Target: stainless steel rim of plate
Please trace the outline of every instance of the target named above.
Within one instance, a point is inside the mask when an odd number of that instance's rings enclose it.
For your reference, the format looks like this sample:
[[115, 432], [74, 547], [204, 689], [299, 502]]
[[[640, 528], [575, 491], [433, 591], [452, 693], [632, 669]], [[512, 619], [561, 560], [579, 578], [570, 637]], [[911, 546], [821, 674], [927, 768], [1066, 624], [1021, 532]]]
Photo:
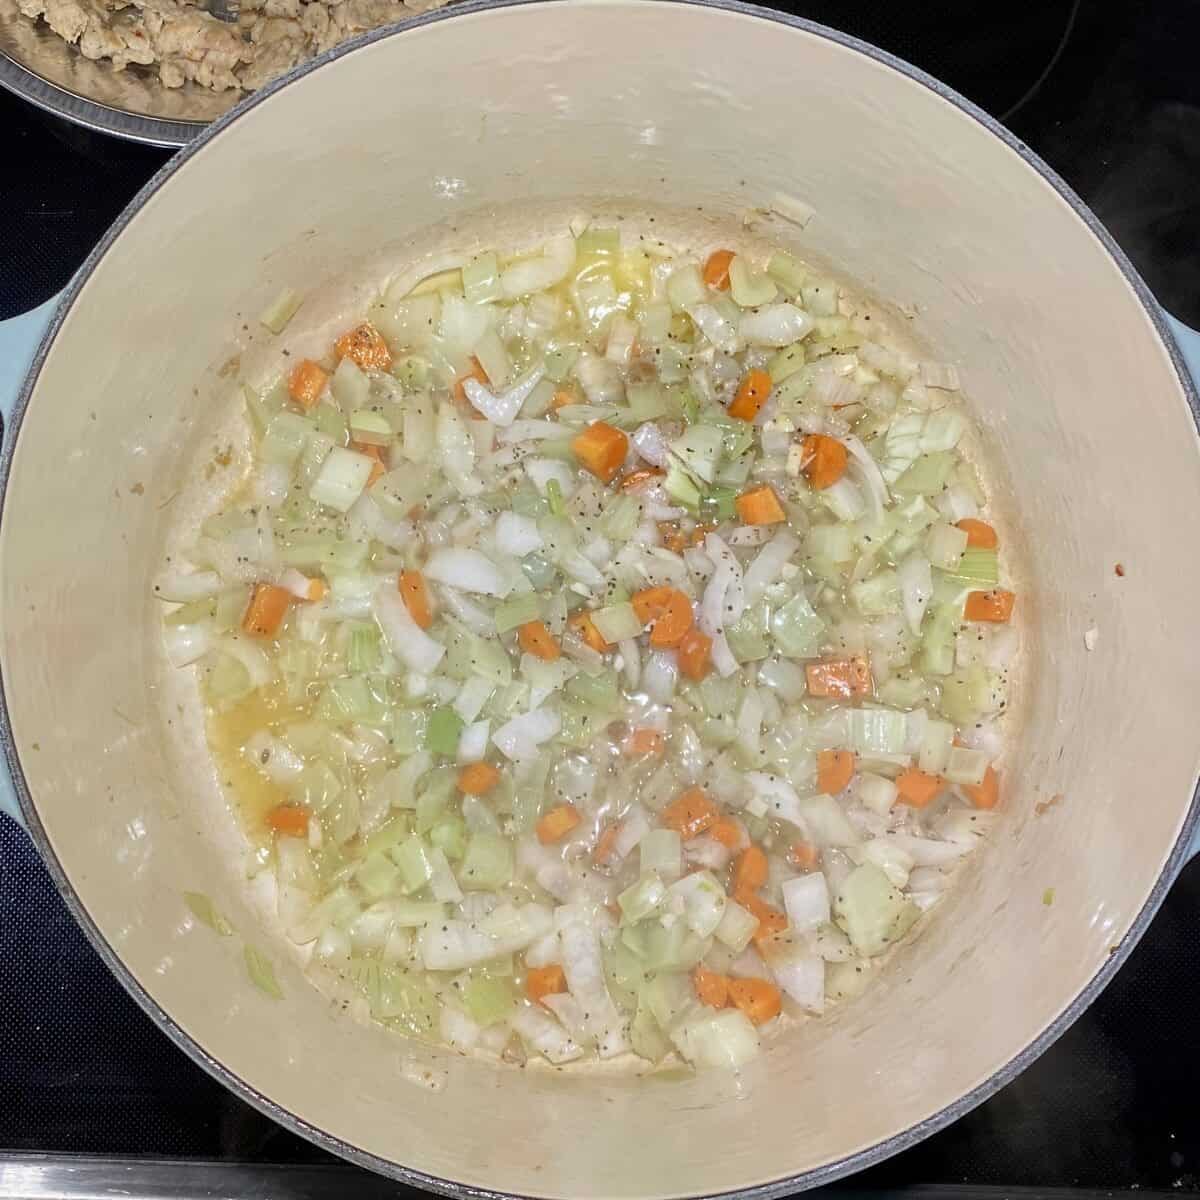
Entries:
[[[54, 854], [22, 773], [0, 676], [0, 740], [29, 830], [66, 902], [99, 954], [144, 1011], [184, 1052], [246, 1102], [290, 1130], [349, 1161], [412, 1186], [466, 1200], [526, 1200], [515, 1193], [471, 1187], [420, 1172], [362, 1150], [315, 1127], [252, 1088], [192, 1040], [134, 979], [91, 919]], [[899, 1153], [968, 1113], [1010, 1081], [1060, 1037], [1103, 989], [1139, 941], [1187, 857], [1194, 832], [1200, 824], [1200, 790], [1198, 786], [1165, 868], [1125, 937], [1086, 986], [1034, 1040], [983, 1083], [923, 1121], [859, 1152], [805, 1172], [745, 1188], [711, 1194], [711, 1200], [767, 1200], [835, 1181]], [[889, 67], [930, 90], [982, 125], [1042, 176], [1075, 211], [1123, 272], [1171, 357], [1199, 432], [1200, 399], [1163, 313], [1139, 274], [1091, 211], [1059, 175], [995, 119], [933, 77], [894, 56], [856, 38], [804, 19], [735, 0], [640, 0], [646, 2], [717, 10], [770, 22], [825, 38]], [[91, 272], [113, 246], [132, 218], [182, 165], [247, 112], [299, 78], [359, 48], [414, 28], [481, 12], [549, 2], [545, 0], [466, 0], [449, 8], [426, 13], [398, 26], [377, 30], [340, 45], [302, 65], [247, 98], [195, 138], [145, 185], [104, 237], [75, 276], [44, 336], [11, 417], [11, 434], [0, 458], [0, 521], [16, 437], [39, 373], [65, 316]]]

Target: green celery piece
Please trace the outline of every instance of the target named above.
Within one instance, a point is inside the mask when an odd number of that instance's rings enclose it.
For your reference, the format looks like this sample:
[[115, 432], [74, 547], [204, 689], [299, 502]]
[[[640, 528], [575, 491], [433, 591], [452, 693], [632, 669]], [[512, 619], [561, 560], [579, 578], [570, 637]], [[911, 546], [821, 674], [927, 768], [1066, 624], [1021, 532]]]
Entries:
[[465, 723], [451, 707], [437, 707], [430, 714], [426, 737], [426, 747], [435, 753], [450, 756], [456, 755], [459, 741]]

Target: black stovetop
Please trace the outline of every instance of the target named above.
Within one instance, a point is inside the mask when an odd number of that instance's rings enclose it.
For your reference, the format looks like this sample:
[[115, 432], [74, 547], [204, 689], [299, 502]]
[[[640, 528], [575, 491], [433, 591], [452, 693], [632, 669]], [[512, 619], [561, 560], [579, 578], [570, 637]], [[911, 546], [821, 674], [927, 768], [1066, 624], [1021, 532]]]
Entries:
[[[1200, 2], [1182, 0], [1121, 4], [1098, 0], [1049, 0], [1014, 8], [937, 0], [815, 0], [790, 9], [859, 35], [929, 70], [1002, 119], [1065, 176], [1104, 221], [1169, 311], [1200, 328], [1200, 78], [1192, 48], [1200, 43]], [[1200, 863], [1184, 871], [1145, 938], [1107, 991], [1043, 1057], [995, 1097], [941, 1134], [855, 1179], [854, 1186], [881, 1189], [935, 1185], [1048, 1188], [1200, 1190], [1200, 1023]], [[70, 918], [23, 833], [0, 817], [0, 1198], [23, 1193], [6, 1190], [2, 1152], [50, 1152], [313, 1164], [333, 1161], [235, 1099], [168, 1042], [110, 976]], [[63, 286], [103, 230], [167, 155], [78, 131], [0, 92], [0, 320], [34, 306]], [[359, 1173], [346, 1166], [331, 1194], [353, 1195]]]

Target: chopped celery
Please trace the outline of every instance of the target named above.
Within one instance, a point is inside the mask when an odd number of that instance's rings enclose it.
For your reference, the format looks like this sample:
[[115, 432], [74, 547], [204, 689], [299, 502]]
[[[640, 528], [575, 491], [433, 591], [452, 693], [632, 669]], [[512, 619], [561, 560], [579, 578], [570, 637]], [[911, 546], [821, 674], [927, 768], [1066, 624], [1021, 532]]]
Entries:
[[714, 482], [718, 463], [723, 449], [723, 437], [721, 429], [710, 425], [694, 424], [688, 426], [682, 435], [670, 443], [671, 452], [691, 475], [710, 484]]
[[465, 300], [473, 304], [482, 304], [503, 299], [503, 290], [500, 284], [500, 272], [497, 257], [494, 252], [486, 252], [475, 257], [462, 268], [462, 283]]
[[429, 361], [417, 355], [407, 355], [398, 358], [393, 362], [392, 375], [408, 392], [422, 391], [429, 388], [431, 371]]
[[400, 871], [389, 857], [381, 853], [377, 853], [365, 857], [355, 873], [355, 880], [371, 899], [377, 900], [399, 890], [402, 877]]
[[880, 867], [868, 862], [854, 869], [839, 886], [833, 901], [833, 909], [837, 924], [846, 932], [858, 954], [873, 957], [883, 953], [909, 930], [920, 914], [920, 910], [894, 887]]
[[426, 747], [435, 753], [453, 757], [457, 753], [458, 744], [464, 725], [462, 718], [450, 707], [440, 707], [432, 710], [429, 717], [426, 735]]
[[654, 383], [628, 385], [626, 389], [626, 399], [629, 406], [632, 419], [638, 423], [655, 420], [670, 415], [671, 406], [661, 385]]
[[521, 561], [521, 568], [529, 582], [535, 589], [543, 591], [552, 589], [557, 581], [557, 568], [538, 552], [525, 556]]
[[948, 578], [953, 582], [972, 587], [990, 587], [999, 583], [998, 553], [995, 549], [971, 548], [964, 551], [957, 565], [951, 570], [946, 572]]
[[466, 832], [465, 823], [461, 818], [452, 816], [438, 822], [431, 830], [429, 836], [432, 844], [443, 851], [447, 858], [453, 861], [462, 859], [466, 851]]
[[988, 707], [987, 702], [989, 683], [986, 670], [980, 664], [973, 664], [964, 670], [951, 672], [942, 682], [940, 709], [946, 717], [960, 725], [972, 724]]
[[735, 503], [739, 490], [734, 487], [714, 485], [702, 496], [699, 506], [699, 515], [702, 521], [718, 524], [734, 518], [736, 510]]
[[959, 565], [967, 546], [968, 536], [965, 531], [946, 522], [937, 522], [930, 527], [925, 539], [925, 551], [933, 567], [949, 572], [954, 572]]
[[739, 306], [746, 308], [755, 308], [767, 304], [776, 299], [778, 291], [774, 282], [768, 275], [755, 271], [741, 255], [735, 255], [729, 265], [730, 295]]
[[644, 626], [630, 603], [624, 602], [610, 605], [592, 612], [592, 621], [599, 633], [610, 646], [624, 639], [635, 638], [642, 633]]
[[[502, 887], [512, 881], [515, 869], [514, 845], [501, 835], [477, 830], [470, 836], [458, 875], [460, 886], [467, 891], [491, 891]], [[443, 847], [449, 857], [449, 850]]]
[[540, 619], [540, 605], [537, 595], [531, 592], [516, 594], [497, 605], [493, 614], [498, 634], [504, 634], [519, 626]]
[[623, 923], [634, 924], [649, 916], [662, 906], [667, 896], [667, 888], [657, 874], [649, 872], [642, 875], [639, 880], [618, 895], [617, 901], [622, 913]]
[[566, 686], [567, 693], [591, 709], [611, 712], [617, 710], [622, 703], [616, 673], [612, 670], [604, 670], [593, 676], [582, 672], [575, 675]]
[[802, 588], [797, 590], [796, 596], [772, 613], [770, 620], [770, 632], [780, 653], [788, 657], [799, 658], [811, 658], [818, 654], [825, 635], [825, 623], [813, 608]]
[[849, 592], [857, 610], [865, 616], [876, 616], [899, 612], [901, 605], [901, 593], [896, 572], [891, 570], [882, 570], [867, 578], [851, 585]]
[[799, 295], [807, 279], [807, 273], [797, 259], [787, 252], [780, 251], [773, 254], [767, 264], [767, 273], [791, 296]]
[[627, 542], [635, 534], [642, 515], [642, 507], [632, 495], [618, 495], [609, 504], [601, 519], [601, 528], [605, 536], [620, 543]]
[[734, 656], [740, 664], [756, 661], [766, 658], [770, 652], [770, 644], [768, 638], [768, 627], [770, 615], [769, 606], [764, 601], [748, 609], [738, 622], [726, 630], [727, 641]]
[[428, 711], [424, 709], [395, 709], [392, 715], [392, 747], [399, 754], [412, 754], [425, 747], [429, 716]]
[[669, 496], [678, 503], [689, 509], [698, 510], [702, 497], [700, 489], [684, 469], [678, 464], [673, 462], [669, 466], [664, 486]]
[[315, 432], [315, 425], [311, 420], [296, 413], [286, 411], [278, 413], [270, 419], [258, 451], [259, 457], [265, 462], [294, 466], [305, 449], [310, 435]]
[[922, 455], [897, 478], [892, 487], [898, 495], [935, 495], [944, 489], [957, 462], [957, 455], [952, 451], [942, 451]]
[[354, 624], [351, 628], [347, 653], [347, 666], [351, 672], [360, 673], [372, 671], [379, 665], [381, 649], [380, 632], [378, 626], [364, 622]]
[[907, 737], [907, 718], [905, 713], [881, 708], [877, 709], [855, 709], [848, 712], [848, 741], [851, 748], [862, 754], [887, 754], [900, 753], [904, 750]]
[[642, 874], [654, 873], [669, 882], [679, 878], [682, 871], [682, 842], [678, 832], [667, 829], [656, 829], [645, 835], [639, 845], [640, 865]]
[[516, 1004], [515, 990], [510, 980], [472, 971], [470, 978], [461, 991], [462, 1000], [469, 1016], [478, 1024], [485, 1027], [507, 1020]]
[[664, 972], [656, 975], [646, 982], [639, 998], [639, 1004], [644, 1004], [662, 1030], [668, 1030], [696, 1007], [696, 996], [689, 979], [686, 974]]
[[767, 370], [770, 375], [774, 386], [778, 386], [804, 368], [806, 361], [806, 354], [803, 342], [797, 342], [777, 352], [767, 364]]
[[387, 720], [387, 711], [384, 704], [372, 689], [366, 675], [350, 675], [331, 680], [325, 687], [315, 711], [317, 719], [335, 723], [355, 722], [373, 724], [378, 724]]
[[259, 316], [259, 322], [274, 334], [280, 334], [303, 304], [304, 295], [290, 288], [283, 288]]
[[421, 838], [415, 836], [409, 838], [390, 852], [390, 857], [399, 870], [404, 891], [410, 893], [418, 891], [428, 883], [432, 873], [432, 868], [427, 846]]
[[244, 948], [244, 959], [250, 979], [258, 989], [273, 999], [282, 999], [283, 993], [277, 980], [272, 963], [265, 955], [254, 947], [247, 944]]
[[547, 479], [545, 489], [546, 499], [551, 515], [561, 518], [566, 517], [566, 508], [560, 482], [557, 478], [551, 477]]
[[390, 425], [386, 419], [377, 413], [366, 410], [359, 410], [351, 413], [349, 424], [350, 434], [354, 441], [365, 445], [386, 446], [391, 443], [393, 435]]
[[571, 345], [558, 348], [549, 349], [544, 356], [544, 367], [547, 378], [556, 383], [561, 383], [567, 379], [579, 355], [579, 348]]

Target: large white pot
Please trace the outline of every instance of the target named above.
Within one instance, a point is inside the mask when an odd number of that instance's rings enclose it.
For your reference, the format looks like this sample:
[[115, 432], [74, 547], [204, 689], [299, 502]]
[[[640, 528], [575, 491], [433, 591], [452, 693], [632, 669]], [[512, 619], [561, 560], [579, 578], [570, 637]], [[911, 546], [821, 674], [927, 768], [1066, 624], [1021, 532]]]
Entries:
[[[54, 318], [11, 422], [0, 538], [0, 657], [7, 714], [0, 722], [24, 817], [81, 923], [140, 1003], [190, 1055], [279, 1121], [353, 1160], [439, 1191], [638, 1198], [783, 1191], [831, 1179], [902, 1148], [980, 1102], [1046, 1046], [1097, 992], [1144, 928], [1180, 862], [1195, 819], [1198, 560], [1188, 540], [1200, 509], [1195, 399], [1161, 315], [1127, 262], [1066, 186], [1005, 132], [934, 81], [846, 37], [743, 6], [609, 0], [457, 9], [363, 41], [255, 97], [183, 152], [143, 192], [89, 261]], [[739, 1078], [710, 1073], [665, 1082], [493, 1066], [420, 1048], [342, 1018], [291, 963], [243, 883], [235, 825], [175, 703], [188, 701], [163, 663], [148, 582], [182, 502], [170, 503], [234, 406], [233, 353], [247, 378], [268, 368], [253, 317], [283, 285], [331, 285], [303, 309], [286, 341], [297, 352], [318, 344], [435, 223], [476, 231], [487, 212], [495, 237], [534, 237], [545, 222], [614, 198], [625, 215], [668, 204], [731, 223], [785, 195], [813, 206], [810, 224], [773, 233], [913, 312], [913, 332], [959, 366], [993, 452], [994, 494], [1019, 571], [1026, 654], [1001, 828], [966, 879], [876, 989], [828, 1018], [796, 1029]], [[240, 954], [243, 938], [274, 958], [285, 999], [275, 1002], [249, 985]], [[222, 940], [189, 916], [183, 888], [217, 896], [239, 934]], [[412, 1081], [419, 1065], [446, 1082], [438, 1091]]]

